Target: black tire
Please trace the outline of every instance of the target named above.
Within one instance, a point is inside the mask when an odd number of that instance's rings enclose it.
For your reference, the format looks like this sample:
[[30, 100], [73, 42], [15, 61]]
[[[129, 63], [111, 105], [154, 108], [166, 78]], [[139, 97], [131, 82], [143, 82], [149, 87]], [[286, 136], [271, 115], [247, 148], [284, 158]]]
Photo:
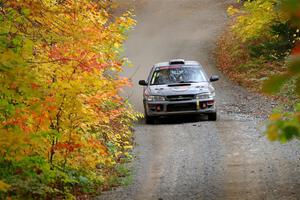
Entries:
[[146, 114], [145, 115], [145, 123], [148, 124], [154, 124], [155, 122], [155, 117], [149, 116]]
[[208, 120], [211, 121], [216, 121], [217, 119], [217, 113], [215, 112], [213, 113], [209, 113], [208, 116]]

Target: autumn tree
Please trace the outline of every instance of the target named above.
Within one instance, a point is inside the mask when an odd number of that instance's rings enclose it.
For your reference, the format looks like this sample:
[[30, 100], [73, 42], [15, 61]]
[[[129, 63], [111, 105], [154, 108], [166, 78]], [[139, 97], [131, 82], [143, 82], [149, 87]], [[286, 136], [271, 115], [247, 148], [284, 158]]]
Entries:
[[122, 44], [126, 38], [126, 33], [135, 23], [130, 12], [125, 13], [119, 17], [114, 17], [110, 11], [110, 1], [70, 0], [60, 1], [56, 0], [12, 1], [1, 0], [0, 5], [0, 75], [1, 79], [0, 96], [0, 117], [1, 123], [0, 148], [0, 188], [5, 196], [15, 195], [36, 197], [62, 195], [69, 195], [82, 187], [90, 189], [99, 188], [100, 184], [105, 185], [107, 181], [114, 173], [114, 166], [123, 158], [129, 157], [132, 142], [130, 125], [136, 116], [128, 103], [119, 95], [119, 91], [130, 84], [127, 79], [122, 79], [117, 75], [127, 63], [126, 59], [121, 57]]

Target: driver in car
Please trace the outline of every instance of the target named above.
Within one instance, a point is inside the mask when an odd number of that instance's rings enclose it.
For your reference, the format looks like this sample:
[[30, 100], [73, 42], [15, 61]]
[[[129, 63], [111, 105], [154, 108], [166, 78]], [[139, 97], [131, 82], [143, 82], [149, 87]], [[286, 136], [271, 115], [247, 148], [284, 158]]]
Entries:
[[161, 70], [155, 80], [155, 84], [160, 85], [166, 84], [170, 82], [170, 79], [168, 71], [170, 70]]

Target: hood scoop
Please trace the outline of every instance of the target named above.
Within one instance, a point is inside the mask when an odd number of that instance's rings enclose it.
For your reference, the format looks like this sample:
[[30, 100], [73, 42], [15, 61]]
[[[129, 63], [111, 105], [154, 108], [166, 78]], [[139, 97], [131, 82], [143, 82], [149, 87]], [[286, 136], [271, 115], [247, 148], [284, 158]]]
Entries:
[[182, 83], [178, 84], [169, 84], [168, 87], [172, 87], [185, 86], [191, 86], [191, 84], [189, 83]]

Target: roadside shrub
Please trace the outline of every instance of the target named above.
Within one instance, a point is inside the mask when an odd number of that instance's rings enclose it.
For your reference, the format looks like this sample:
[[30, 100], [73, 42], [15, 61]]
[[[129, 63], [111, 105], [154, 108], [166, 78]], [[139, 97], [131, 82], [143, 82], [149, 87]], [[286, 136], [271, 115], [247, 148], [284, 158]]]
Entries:
[[280, 23], [274, 23], [271, 27], [271, 36], [272, 37], [263, 39], [263, 38], [259, 41], [254, 42], [257, 44], [249, 44], [249, 52], [252, 57], [256, 58], [263, 57], [263, 59], [270, 61], [283, 60], [284, 60], [290, 55], [291, 51], [291, 50], [295, 45], [296, 41], [299, 40], [299, 29], [297, 32], [297, 29], [290, 26], [289, 23], [282, 23], [278, 22]]
[[[253, 1], [242, 1], [240, 9], [233, 6], [228, 7], [228, 12], [233, 18], [231, 29], [224, 35], [220, 38], [217, 51], [217, 63], [220, 69], [226, 73], [232, 78], [241, 84], [252, 89], [255, 87], [257, 91], [273, 95], [279, 97], [283, 106], [273, 112], [267, 123], [267, 128], [265, 132], [269, 140], [284, 143], [294, 139], [299, 139], [300, 135], [300, 106], [299, 102], [300, 88], [300, 78], [299, 74], [300, 56], [300, 38], [299, 31], [300, 19], [299, 15], [300, 5], [299, 1], [291, 0], [257, 0]], [[249, 55], [239, 61], [237, 52], [243, 52], [243, 55]], [[233, 77], [232, 74], [238, 74]]]
[[255, 1], [246, 1], [238, 7], [239, 6], [230, 6], [228, 9], [228, 14], [232, 17], [232, 21], [229, 27], [221, 37], [219, 40], [217, 51], [217, 64], [220, 69], [238, 83], [255, 91], [260, 91], [264, 81], [274, 74], [284, 73], [286, 70], [285, 59], [290, 55], [291, 50], [299, 39], [299, 29], [293, 27], [288, 19], [282, 11], [278, 7], [281, 2], [276, 0], [269, 0], [267, 1], [257, 0]]

